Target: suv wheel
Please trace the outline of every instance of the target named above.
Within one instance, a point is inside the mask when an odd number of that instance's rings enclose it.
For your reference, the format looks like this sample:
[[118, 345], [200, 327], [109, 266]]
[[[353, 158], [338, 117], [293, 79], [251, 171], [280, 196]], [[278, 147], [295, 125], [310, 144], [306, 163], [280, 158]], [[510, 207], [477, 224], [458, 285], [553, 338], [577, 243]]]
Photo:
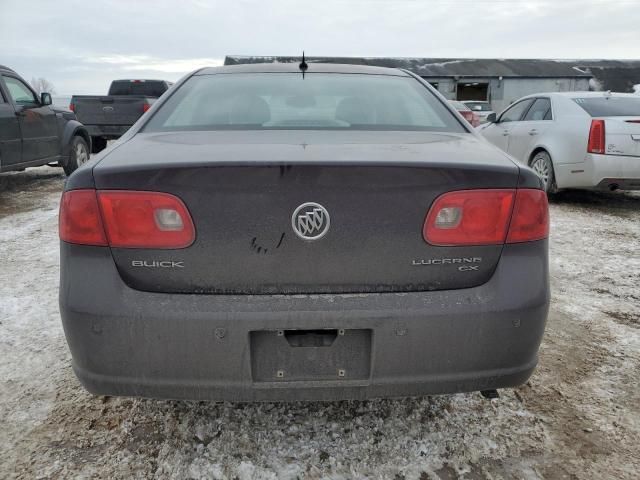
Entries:
[[531, 159], [530, 166], [538, 175], [542, 181], [544, 190], [548, 194], [556, 193], [557, 189], [553, 165], [550, 155], [545, 151], [540, 151]]
[[74, 136], [71, 143], [70, 154], [68, 161], [63, 167], [66, 174], [69, 175], [83, 164], [87, 162], [90, 157], [89, 152], [89, 148], [85, 140], [80, 136]]

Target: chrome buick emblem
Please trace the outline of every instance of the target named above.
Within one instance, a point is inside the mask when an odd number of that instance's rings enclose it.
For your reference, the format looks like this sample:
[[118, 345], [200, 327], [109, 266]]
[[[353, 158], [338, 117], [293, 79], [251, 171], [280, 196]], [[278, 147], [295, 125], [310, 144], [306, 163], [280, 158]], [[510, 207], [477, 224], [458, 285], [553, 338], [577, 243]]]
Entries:
[[305, 240], [316, 240], [322, 238], [328, 232], [330, 224], [330, 217], [328, 211], [320, 204], [312, 202], [307, 202], [296, 208], [292, 216], [292, 227], [297, 236]]

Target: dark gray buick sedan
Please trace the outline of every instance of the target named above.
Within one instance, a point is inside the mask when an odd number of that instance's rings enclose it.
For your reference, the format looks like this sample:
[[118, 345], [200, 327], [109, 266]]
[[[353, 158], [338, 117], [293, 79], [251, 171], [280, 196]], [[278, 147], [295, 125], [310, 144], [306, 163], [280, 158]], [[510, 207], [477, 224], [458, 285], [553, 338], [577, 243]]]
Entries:
[[430, 85], [410, 72], [392, 69], [311, 63], [233, 66], [198, 70], [182, 80], [117, 143], [73, 174], [66, 184], [60, 208], [61, 268], [60, 308], [77, 378], [92, 393], [113, 395], [241, 401], [357, 399], [480, 391], [522, 385], [534, 370], [549, 305], [548, 262], [548, 205], [537, 175], [479, 137]]

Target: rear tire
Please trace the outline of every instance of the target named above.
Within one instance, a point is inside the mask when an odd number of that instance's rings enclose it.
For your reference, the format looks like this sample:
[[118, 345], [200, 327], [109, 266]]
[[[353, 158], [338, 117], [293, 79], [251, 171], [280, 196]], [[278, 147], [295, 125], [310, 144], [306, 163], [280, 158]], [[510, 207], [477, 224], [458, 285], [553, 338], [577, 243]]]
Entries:
[[557, 192], [557, 186], [555, 178], [555, 174], [552, 160], [548, 152], [541, 150], [536, 153], [531, 159], [529, 165], [539, 176], [542, 182], [544, 191], [548, 194], [553, 194]]
[[101, 137], [92, 137], [92, 142], [91, 153], [95, 154], [98, 153], [106, 148], [107, 144], [107, 140]]
[[77, 135], [73, 137], [70, 148], [70, 154], [68, 160], [63, 167], [64, 170], [67, 175], [71, 175], [75, 170], [88, 161], [90, 157], [88, 144], [83, 137]]

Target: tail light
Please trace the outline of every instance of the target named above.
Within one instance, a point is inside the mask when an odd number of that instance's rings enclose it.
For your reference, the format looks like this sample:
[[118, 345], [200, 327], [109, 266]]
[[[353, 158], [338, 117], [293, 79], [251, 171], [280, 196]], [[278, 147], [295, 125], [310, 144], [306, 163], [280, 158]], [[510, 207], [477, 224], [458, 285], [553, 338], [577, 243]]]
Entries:
[[172, 195], [158, 192], [73, 190], [64, 193], [60, 213], [60, 239], [70, 243], [127, 248], [177, 249], [188, 247], [195, 239], [195, 229], [190, 215], [182, 200]]
[[470, 123], [474, 122], [473, 121], [474, 115], [472, 111], [466, 110], [462, 110], [458, 112]]
[[100, 246], [106, 246], [107, 242], [95, 190], [75, 190], [64, 193], [62, 199], [60, 206], [59, 221], [59, 235], [61, 240], [69, 243]]
[[539, 240], [549, 237], [549, 224], [548, 201], [546, 193], [540, 190], [530, 189], [520, 189], [516, 191], [516, 197], [508, 233], [506, 243], [518, 243]]
[[514, 243], [538, 240], [548, 237], [549, 223], [547, 197], [543, 191], [531, 189], [508, 189], [492, 190], [488, 189], [450, 192], [438, 197], [429, 211], [423, 227], [423, 237], [428, 244], [442, 246], [487, 245]]
[[605, 153], [605, 121], [600, 119], [596, 120], [594, 119], [591, 124], [588, 142], [588, 147], [587, 149], [588, 153], [603, 154]]
[[151, 107], [151, 105], [147, 103], [144, 103], [143, 106], [143, 113], [147, 112]]
[[70, 102], [69, 109], [73, 112], [75, 112], [75, 104], [71, 103]]

